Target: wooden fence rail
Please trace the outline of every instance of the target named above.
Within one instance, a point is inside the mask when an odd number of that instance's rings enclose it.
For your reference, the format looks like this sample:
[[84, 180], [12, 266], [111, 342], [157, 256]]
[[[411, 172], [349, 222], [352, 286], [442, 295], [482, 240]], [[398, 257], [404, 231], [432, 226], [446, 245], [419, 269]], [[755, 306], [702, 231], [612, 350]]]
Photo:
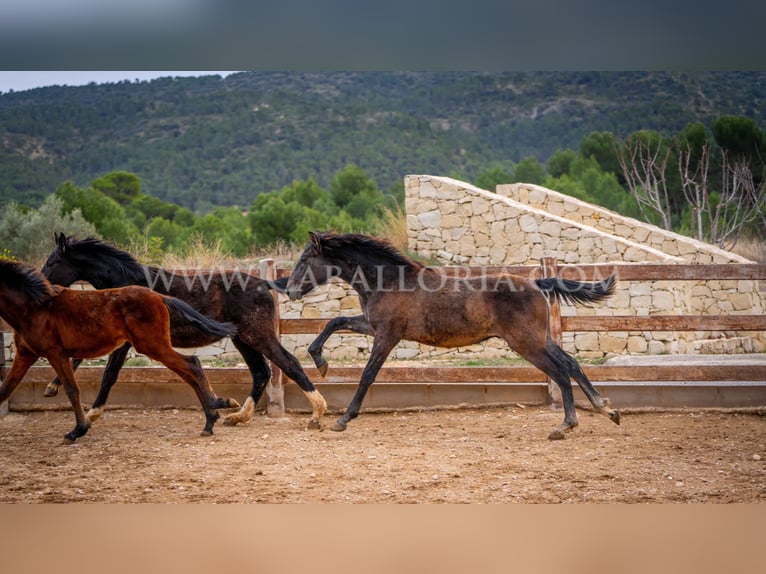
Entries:
[[[503, 272], [534, 278], [553, 275], [563, 278], [588, 281], [601, 280], [616, 272], [619, 281], [687, 281], [766, 280], [766, 264], [634, 264], [612, 263], [557, 266], [555, 262], [544, 258], [539, 266], [475, 267], [441, 267], [441, 271], [453, 276], [464, 277]], [[563, 316], [551, 312], [551, 332], [668, 331], [766, 331], [766, 314], [735, 315]], [[592, 381], [714, 381], [719, 380], [742, 381], [766, 380], [763, 365], [739, 365], [735, 366], [709, 365], [656, 366], [628, 367], [589, 366], [584, 369]], [[498, 382], [515, 382], [540, 380], [540, 373], [533, 367], [384, 367], [377, 378], [379, 382]], [[280, 334], [319, 334], [330, 319], [304, 319], [295, 318], [279, 320]], [[333, 382], [357, 382], [361, 374], [361, 368], [333, 368], [330, 377]], [[549, 382], [549, 401], [558, 402], [557, 388]], [[290, 269], [279, 269], [276, 276], [283, 277], [289, 275]]]
[[[661, 364], [649, 365], [585, 365], [584, 370], [594, 383], [648, 386], [665, 382], [677, 382], [679, 401], [685, 401], [692, 389], [687, 381], [706, 382], [725, 381], [742, 384], [748, 394], [744, 400], [751, 404], [766, 405], [766, 363], [725, 365], [717, 364]], [[724, 315], [581, 316], [560, 316], [558, 326], [562, 332], [655, 331], [766, 331], [766, 315], [762, 313]], [[608, 264], [560, 266], [555, 270], [559, 277], [590, 281], [603, 279], [613, 272], [617, 273], [619, 281], [766, 281], [766, 264], [671, 265], [661, 264]], [[384, 366], [377, 379], [379, 383], [399, 388], [414, 388], [419, 384], [435, 387], [452, 385], [521, 386], [532, 383], [538, 386], [546, 381], [542, 373], [529, 365], [509, 366]], [[120, 382], [164, 385], [175, 379], [166, 369], [154, 367], [125, 368], [120, 376]], [[307, 367], [308, 377], [322, 385], [355, 386], [361, 375], [362, 367], [331, 367], [327, 377], [323, 380], [315, 368]], [[535, 278], [543, 275], [542, 266], [482, 267], [442, 267], [443, 272], [461, 277], [490, 272], [508, 272]], [[319, 334], [329, 319], [287, 319], [276, 317], [281, 334]], [[207, 368], [212, 384], [235, 385], [249, 384], [242, 368]], [[281, 372], [273, 367], [273, 382], [267, 390], [267, 409], [275, 415], [285, 411]], [[94, 387], [100, 378], [101, 368], [92, 367], [79, 370], [78, 380]], [[52, 374], [48, 367], [34, 367], [27, 378], [31, 384], [41, 386]], [[290, 269], [276, 269], [272, 263], [264, 263], [260, 272], [276, 278], [289, 275]], [[652, 397], [658, 398], [664, 390], [660, 389]], [[720, 394], [722, 389], [715, 387], [712, 392]]]

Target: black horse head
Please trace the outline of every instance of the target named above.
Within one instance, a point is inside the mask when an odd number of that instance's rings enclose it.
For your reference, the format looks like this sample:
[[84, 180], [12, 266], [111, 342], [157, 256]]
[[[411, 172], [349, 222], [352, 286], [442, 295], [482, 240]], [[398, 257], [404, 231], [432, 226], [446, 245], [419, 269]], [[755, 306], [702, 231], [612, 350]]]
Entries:
[[143, 268], [130, 254], [94, 237], [89, 237], [79, 240], [61, 233], [55, 235], [56, 246], [41, 269], [42, 274], [52, 283], [64, 286], [68, 286], [78, 280], [87, 281], [97, 288], [118, 287], [145, 282]]

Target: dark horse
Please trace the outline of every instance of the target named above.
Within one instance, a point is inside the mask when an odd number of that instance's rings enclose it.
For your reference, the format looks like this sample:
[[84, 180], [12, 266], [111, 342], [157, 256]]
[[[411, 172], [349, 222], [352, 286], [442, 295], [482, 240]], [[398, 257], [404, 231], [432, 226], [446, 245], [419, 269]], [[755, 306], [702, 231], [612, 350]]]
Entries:
[[323, 233], [310, 233], [310, 242], [302, 254], [287, 283], [287, 294], [295, 300], [336, 275], [355, 288], [360, 299], [363, 316], [334, 318], [311, 346], [312, 355], [320, 370], [326, 370], [326, 363], [321, 357], [321, 346], [333, 331], [343, 328], [374, 336], [371, 354], [351, 403], [332, 428], [338, 431], [345, 430], [348, 422], [358, 416], [365, 394], [394, 346], [402, 339], [443, 347], [455, 347], [473, 344], [491, 337], [502, 337], [511, 348], [554, 380], [561, 389], [565, 414], [564, 421], [548, 438], [558, 439], [578, 424], [570, 378], [574, 378], [595, 408], [619, 425], [620, 416], [594, 388], [575, 360], [551, 339], [548, 326], [549, 297], [558, 297], [571, 302], [597, 302], [613, 293], [615, 279], [613, 275], [601, 282], [589, 283], [558, 279], [529, 279], [509, 274], [498, 274], [455, 278], [420, 264], [401, 254], [387, 242], [362, 235]]
[[129, 287], [117, 289], [82, 291], [52, 285], [40, 273], [30, 266], [6, 260], [0, 260], [0, 316], [13, 328], [16, 353], [8, 374], [0, 387], [0, 404], [11, 395], [31, 366], [42, 356], [47, 359], [62, 382], [75, 413], [76, 427], [64, 437], [71, 442], [86, 433], [91, 422], [83, 412], [78, 389], [69, 359], [101, 357], [128, 342], [141, 353], [163, 364], [176, 373], [195, 390], [205, 412], [206, 424], [202, 434], [211, 434], [218, 415], [215, 409], [240, 407], [236, 401], [217, 397], [204, 374], [198, 359], [180, 354], [171, 347], [170, 316], [181, 317], [190, 330], [195, 330], [208, 337], [233, 335], [235, 331], [233, 324], [223, 324], [210, 320], [182, 301], [156, 293], [145, 287]]
[[[94, 238], [79, 240], [67, 237], [62, 233], [56, 236], [57, 245], [42, 268], [42, 272], [52, 283], [67, 286], [78, 280], [86, 281], [97, 289], [135, 285], [148, 286], [160, 293], [170, 295], [186, 302], [211, 319], [234, 323], [238, 330], [231, 340], [244, 359], [252, 376], [252, 389], [240, 411], [226, 416], [223, 424], [234, 424], [249, 421], [271, 375], [270, 368], [264, 356], [270, 360], [300, 386], [312, 405], [312, 415], [308, 428], [319, 428], [321, 417], [326, 409], [326, 402], [305, 374], [298, 360], [281, 345], [274, 323], [275, 311], [273, 298], [269, 290], [275, 285], [254, 275], [239, 271], [225, 272], [221, 271], [185, 273], [140, 264], [128, 253]], [[126, 345], [110, 355], [93, 408], [102, 408], [125, 360], [130, 346]], [[182, 324], [171, 322], [171, 337], [173, 346], [183, 348], [199, 347], [213, 343], [223, 337], [203, 334]], [[46, 396], [56, 393], [55, 381], [48, 386]]]

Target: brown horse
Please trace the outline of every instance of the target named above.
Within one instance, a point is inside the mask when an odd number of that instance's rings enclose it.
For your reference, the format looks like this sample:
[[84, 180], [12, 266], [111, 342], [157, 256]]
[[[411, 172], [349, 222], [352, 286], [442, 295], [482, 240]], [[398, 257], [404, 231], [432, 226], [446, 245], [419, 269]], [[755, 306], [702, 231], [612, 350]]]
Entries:
[[530, 279], [510, 274], [479, 275], [475, 277], [452, 277], [407, 258], [385, 241], [358, 234], [310, 233], [310, 242], [303, 252], [287, 283], [287, 294], [296, 300], [334, 276], [340, 277], [357, 291], [364, 315], [349, 318], [341, 317], [330, 322], [311, 349], [317, 366], [326, 371], [326, 364], [321, 357], [321, 346], [334, 330], [345, 328], [374, 336], [371, 354], [351, 403], [332, 428], [338, 431], [345, 430], [349, 421], [357, 417], [366, 393], [392, 349], [402, 339], [443, 347], [465, 346], [493, 337], [502, 337], [511, 348], [554, 380], [561, 389], [565, 415], [563, 423], [549, 435], [550, 439], [559, 439], [578, 424], [570, 378], [574, 378], [595, 408], [618, 425], [621, 417], [594, 388], [576, 361], [552, 340], [548, 329], [549, 297], [558, 297], [571, 302], [597, 302], [613, 293], [615, 279], [613, 275], [601, 282], [589, 283], [558, 279]]
[[0, 403], [9, 398], [31, 366], [41, 357], [47, 359], [62, 382], [75, 414], [76, 427], [64, 437], [72, 442], [87, 432], [91, 422], [83, 412], [78, 389], [69, 358], [98, 358], [129, 342], [139, 352], [167, 366], [193, 388], [202, 405], [207, 420], [202, 435], [212, 434], [218, 408], [236, 408], [240, 405], [232, 399], [218, 398], [210, 385], [197, 358], [181, 355], [172, 348], [169, 328], [171, 316], [210, 336], [227, 336], [236, 333], [234, 325], [215, 322], [202, 315], [182, 301], [156, 293], [146, 287], [131, 287], [103, 290], [78, 291], [51, 285], [43, 275], [30, 266], [6, 260], [0, 260], [0, 316], [13, 328], [16, 351], [10, 370], [0, 386]]
[[[185, 273], [140, 264], [132, 255], [95, 238], [73, 239], [62, 233], [56, 236], [57, 245], [43, 266], [42, 272], [51, 283], [67, 286], [78, 280], [86, 281], [97, 289], [142, 285], [184, 301], [211, 319], [235, 324], [238, 332], [231, 340], [246, 362], [252, 378], [251, 390], [240, 411], [226, 415], [223, 424], [235, 424], [251, 420], [257, 403], [270, 379], [271, 371], [266, 359], [270, 360], [300, 387], [312, 405], [312, 414], [308, 428], [321, 428], [320, 420], [326, 409], [326, 402], [304, 372], [298, 360], [282, 346], [275, 328], [275, 305], [270, 289], [283, 289], [278, 281], [270, 282], [248, 273], [236, 270]], [[105, 403], [129, 351], [129, 343], [112, 353], [105, 368], [100, 389], [93, 405], [94, 415]], [[208, 345], [222, 337], [209, 336], [171, 320], [171, 336], [174, 347], [187, 348]], [[46, 390], [45, 396], [56, 395], [58, 380], [54, 380]]]

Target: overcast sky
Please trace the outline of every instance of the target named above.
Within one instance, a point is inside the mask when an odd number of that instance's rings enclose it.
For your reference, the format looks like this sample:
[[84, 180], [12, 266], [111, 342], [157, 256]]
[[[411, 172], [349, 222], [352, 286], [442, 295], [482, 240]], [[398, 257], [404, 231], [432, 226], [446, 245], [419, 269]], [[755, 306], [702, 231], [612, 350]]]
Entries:
[[56, 85], [76, 86], [85, 85], [91, 82], [101, 83], [118, 82], [124, 80], [148, 80], [160, 77], [174, 76], [199, 76], [216, 74], [225, 76], [233, 72], [227, 71], [0, 71], [0, 92], [6, 92], [10, 90], [19, 91], [41, 87]]

